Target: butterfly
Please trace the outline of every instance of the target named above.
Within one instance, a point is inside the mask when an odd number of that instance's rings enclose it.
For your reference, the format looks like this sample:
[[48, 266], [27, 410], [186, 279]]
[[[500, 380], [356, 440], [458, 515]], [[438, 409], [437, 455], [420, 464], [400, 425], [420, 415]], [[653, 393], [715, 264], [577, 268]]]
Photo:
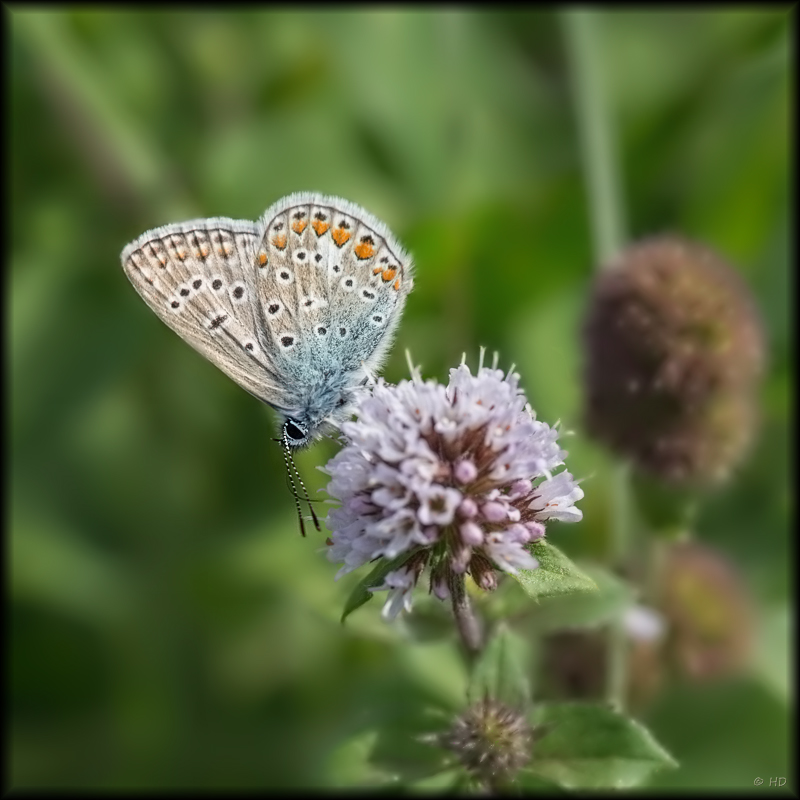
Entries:
[[[280, 434], [303, 536], [305, 532], [293, 472], [309, 498], [290, 454], [336, 428], [352, 415], [357, 394], [380, 368], [390, 346], [412, 284], [413, 261], [384, 224], [361, 207], [338, 197], [301, 191], [278, 200], [255, 222], [218, 217], [170, 224], [147, 231], [126, 246], [121, 253], [123, 269], [142, 299], [168, 326], [245, 390], [276, 410], [280, 418]], [[311, 510], [318, 531], [317, 515]]]

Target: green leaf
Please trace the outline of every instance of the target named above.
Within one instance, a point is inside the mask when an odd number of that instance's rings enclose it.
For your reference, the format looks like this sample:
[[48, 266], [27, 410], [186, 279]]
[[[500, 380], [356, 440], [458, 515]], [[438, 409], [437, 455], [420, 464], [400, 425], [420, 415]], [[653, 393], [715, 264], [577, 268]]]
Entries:
[[512, 576], [529, 596], [536, 599], [579, 592], [595, 592], [598, 588], [594, 581], [580, 569], [558, 549], [543, 539], [527, 546], [528, 551], [539, 561], [539, 567], [533, 570], [520, 570]]
[[527, 768], [519, 772], [512, 785], [521, 789], [532, 791], [545, 791], [557, 793], [565, 793], [564, 789], [559, 783], [539, 775]]
[[641, 724], [606, 706], [576, 703], [540, 705], [535, 711], [535, 725], [547, 725], [549, 730], [535, 746], [530, 769], [538, 775], [557, 782], [566, 788], [600, 789], [633, 787], [641, 784], [656, 770], [676, 767], [677, 763]]
[[438, 735], [452, 724], [452, 714], [440, 708], [430, 707], [420, 712], [408, 697], [406, 703], [395, 714], [382, 720], [369, 757], [369, 765], [385, 774], [406, 782], [415, 782], [430, 778], [452, 768], [454, 759], [451, 753], [438, 744]]
[[374, 594], [368, 590], [382, 584], [386, 575], [390, 572], [399, 568], [415, 553], [422, 548], [418, 547], [401, 554], [392, 560], [380, 559], [374, 569], [356, 585], [347, 600], [341, 618], [343, 624], [348, 615], [371, 599]]
[[374, 747], [378, 734], [376, 730], [367, 730], [348, 738], [336, 747], [328, 759], [328, 779], [331, 785], [335, 787], [381, 784], [386, 781], [386, 775], [369, 762], [369, 756]]
[[474, 665], [467, 694], [470, 704], [477, 703], [486, 696], [496, 699], [513, 707], [522, 709], [526, 708], [530, 698], [529, 680], [530, 670], [529, 658], [530, 650], [526, 641], [508, 629], [506, 625], [500, 623]]
[[634, 593], [632, 587], [601, 566], [594, 564], [581, 564], [580, 568], [597, 586], [597, 592], [581, 592], [565, 595], [558, 595], [542, 598], [541, 602], [531, 608], [531, 617], [534, 628], [543, 632], [563, 629], [588, 628], [596, 628], [618, 617], [620, 613], [634, 603]]
[[409, 782], [408, 785], [414, 789], [435, 792], [452, 790], [457, 791], [469, 788], [469, 778], [461, 767], [449, 769], [421, 779]]

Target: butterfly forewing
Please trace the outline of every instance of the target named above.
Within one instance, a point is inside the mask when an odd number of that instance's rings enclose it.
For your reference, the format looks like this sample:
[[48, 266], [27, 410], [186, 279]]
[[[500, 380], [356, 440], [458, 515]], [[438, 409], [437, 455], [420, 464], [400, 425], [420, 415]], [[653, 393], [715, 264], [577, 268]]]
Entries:
[[259, 236], [257, 226], [250, 222], [221, 218], [214, 218], [164, 226], [147, 232], [123, 249], [122, 262], [126, 273], [137, 291], [157, 315], [186, 341], [245, 389], [266, 402], [280, 407], [284, 390], [276, 376], [273, 351], [264, 341], [264, 323], [260, 304], [254, 296], [256, 258]]

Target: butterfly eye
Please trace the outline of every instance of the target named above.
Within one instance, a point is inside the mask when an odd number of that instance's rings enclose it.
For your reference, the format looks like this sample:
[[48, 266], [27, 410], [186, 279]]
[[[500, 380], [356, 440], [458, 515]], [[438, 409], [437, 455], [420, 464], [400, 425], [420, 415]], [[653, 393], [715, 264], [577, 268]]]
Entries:
[[300, 425], [292, 420], [287, 420], [284, 426], [284, 436], [291, 442], [298, 443], [303, 442], [306, 438], [306, 432]]

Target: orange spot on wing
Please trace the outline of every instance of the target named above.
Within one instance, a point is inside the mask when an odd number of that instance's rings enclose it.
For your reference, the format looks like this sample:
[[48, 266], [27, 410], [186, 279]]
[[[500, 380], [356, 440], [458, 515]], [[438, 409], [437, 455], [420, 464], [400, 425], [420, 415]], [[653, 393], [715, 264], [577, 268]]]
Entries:
[[351, 233], [343, 228], [338, 228], [333, 231], [332, 236], [335, 243], [338, 247], [342, 247], [351, 237]]
[[400, 286], [400, 281], [399, 279], [395, 281], [394, 288], [397, 292], [399, 290]]
[[323, 235], [330, 227], [330, 223], [320, 220], [316, 220], [311, 224], [316, 233], [318, 237]]
[[281, 250], [285, 249], [286, 245], [286, 234], [278, 234], [272, 238], [272, 244], [277, 248]]
[[185, 260], [186, 256], [186, 251], [182, 250], [177, 250], [177, 255], [178, 259], [182, 261]]
[[372, 243], [361, 241], [354, 249], [356, 256], [360, 259], [367, 259], [373, 256], [375, 251]]
[[307, 226], [307, 219], [301, 219], [295, 220], [292, 224], [292, 230], [296, 232], [297, 234], [301, 234]]
[[388, 282], [394, 279], [398, 271], [394, 268], [390, 268], [382, 272], [382, 277], [383, 281]]
[[373, 269], [373, 275], [376, 275], [382, 272], [383, 271], [381, 267], [380, 266]]
[[262, 252], [263, 253], [260, 253], [258, 258], [260, 266], [262, 266], [262, 267], [266, 265], [268, 259], [267, 254]]

